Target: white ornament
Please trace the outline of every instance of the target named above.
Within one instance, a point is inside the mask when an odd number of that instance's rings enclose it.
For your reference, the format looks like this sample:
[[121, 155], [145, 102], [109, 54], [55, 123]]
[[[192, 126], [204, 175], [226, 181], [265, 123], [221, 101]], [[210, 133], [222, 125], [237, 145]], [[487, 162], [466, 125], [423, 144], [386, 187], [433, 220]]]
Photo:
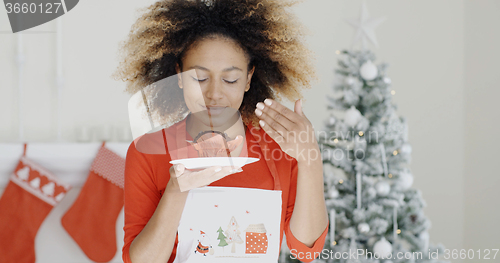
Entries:
[[375, 18], [369, 18], [368, 10], [366, 6], [365, 2], [363, 2], [361, 7], [360, 16], [358, 19], [345, 19], [351, 26], [355, 28], [356, 32], [354, 36], [352, 45], [354, 46], [358, 41], [361, 41], [363, 49], [366, 49], [366, 43], [368, 39], [374, 46], [379, 47], [375, 35], [374, 28], [381, 24], [385, 19], [385, 17]]
[[348, 126], [353, 127], [360, 121], [362, 117], [360, 112], [353, 106], [351, 106], [350, 109], [347, 110], [344, 117], [344, 121]]
[[329, 192], [329, 194], [330, 198], [334, 199], [338, 197], [339, 195], [339, 194], [338, 190], [334, 188], [335, 189], [331, 189]]
[[392, 80], [388, 77], [384, 77], [383, 79], [384, 83], [389, 84], [393, 83], [392, 82]]
[[374, 253], [377, 253], [379, 257], [385, 258], [389, 256], [392, 252], [392, 247], [391, 243], [386, 240], [383, 236], [380, 240], [375, 243], [373, 249]]
[[419, 234], [419, 239], [422, 240], [424, 248], [423, 247], [423, 251], [427, 251], [428, 250], [429, 242], [429, 233], [426, 231], [423, 232]]
[[329, 118], [329, 124], [331, 125], [335, 124], [336, 119], [332, 116]]
[[402, 145], [401, 148], [401, 152], [404, 153], [410, 154], [412, 152], [412, 148], [410, 144], [406, 143]]
[[366, 223], [360, 223], [358, 226], [358, 231], [361, 233], [368, 233], [370, 230], [370, 226]]
[[413, 182], [413, 177], [410, 173], [406, 172], [403, 172], [399, 174], [399, 178], [397, 183], [399, 187], [400, 187], [404, 190], [406, 190], [410, 188], [412, 186]]
[[349, 76], [345, 79], [345, 83], [350, 86], [354, 84], [355, 82], [355, 78], [351, 76]]
[[27, 179], [28, 181], [30, 169], [28, 166], [25, 166], [25, 167], [17, 171], [17, 176], [21, 179], [26, 181]]
[[369, 60], [370, 61], [365, 62], [360, 68], [360, 73], [362, 78], [368, 81], [372, 80], [376, 78], [378, 74], [378, 70], [375, 64], [373, 64], [373, 62]]
[[376, 190], [378, 194], [378, 195], [382, 196], [386, 196], [390, 191], [390, 186], [387, 182], [383, 181], [379, 181], [375, 186]]

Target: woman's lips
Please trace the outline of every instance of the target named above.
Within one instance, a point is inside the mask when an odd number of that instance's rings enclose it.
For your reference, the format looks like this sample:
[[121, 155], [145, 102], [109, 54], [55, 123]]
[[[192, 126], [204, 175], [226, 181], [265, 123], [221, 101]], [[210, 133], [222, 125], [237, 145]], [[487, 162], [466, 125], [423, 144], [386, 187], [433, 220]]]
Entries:
[[218, 115], [222, 113], [226, 107], [222, 106], [201, 106], [205, 109], [203, 110], [207, 110], [210, 115]]

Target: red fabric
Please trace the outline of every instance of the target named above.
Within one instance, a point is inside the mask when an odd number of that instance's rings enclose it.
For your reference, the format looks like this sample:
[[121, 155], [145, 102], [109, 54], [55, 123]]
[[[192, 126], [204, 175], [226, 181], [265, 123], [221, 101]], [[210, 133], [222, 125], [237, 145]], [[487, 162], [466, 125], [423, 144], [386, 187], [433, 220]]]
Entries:
[[[122, 250], [122, 257], [125, 263], [131, 263], [129, 252], [130, 245], [136, 236], [140, 233], [155, 211], [170, 178], [169, 169], [172, 165], [169, 162], [171, 158], [169, 154], [161, 154], [165, 149], [162, 129], [160, 131], [146, 135], [131, 144], [127, 153], [125, 171], [124, 204], [125, 222], [124, 229], [125, 233], [124, 240], [124, 246]], [[274, 186], [273, 178], [260, 150], [260, 146], [257, 140], [262, 139], [269, 143], [269, 148], [279, 172], [279, 178], [282, 190], [282, 209], [280, 241], [283, 237], [283, 231], [287, 236], [287, 245], [298, 252], [304, 252], [303, 255], [318, 253], [323, 249], [328, 227], [317, 240], [311, 249], [295, 238], [289, 229], [289, 223], [294, 207], [296, 193], [298, 169], [296, 160], [285, 154], [280, 148], [263, 130], [246, 129], [246, 140], [248, 156], [259, 158], [259, 161], [243, 166], [243, 172], [230, 175], [210, 184], [210, 186], [220, 186], [254, 188], [272, 190]], [[178, 125], [184, 130], [186, 124], [184, 120], [164, 130], [167, 142], [175, 141], [175, 132]], [[178, 239], [176, 239], [169, 263], [174, 261]], [[308, 263], [314, 259], [298, 258]], [[159, 154], [145, 154], [146, 150], [150, 153], [154, 152]], [[188, 133], [187, 140], [192, 140]], [[197, 153], [191, 151], [189, 156]]]
[[0, 203], [0, 262], [32, 263], [36, 261], [34, 243], [37, 232], [42, 223], [55, 205], [63, 198], [70, 187], [59, 180], [52, 174], [30, 160], [23, 156], [11, 177], [9, 182], [3, 193]]
[[64, 215], [61, 220], [62, 225], [87, 256], [87, 257], [96, 262], [109, 262], [115, 255], [117, 250], [116, 241], [116, 220], [123, 206], [123, 177], [125, 164], [125, 160], [102, 145], [93, 163], [85, 185], [82, 188], [78, 197], [71, 207]]

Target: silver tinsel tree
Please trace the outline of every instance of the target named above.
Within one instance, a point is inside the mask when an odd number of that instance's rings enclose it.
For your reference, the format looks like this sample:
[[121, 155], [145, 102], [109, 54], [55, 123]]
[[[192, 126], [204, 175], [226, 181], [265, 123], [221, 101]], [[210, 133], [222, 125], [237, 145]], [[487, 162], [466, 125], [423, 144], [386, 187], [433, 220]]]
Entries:
[[[409, 166], [411, 158], [411, 147], [408, 141], [408, 132], [406, 119], [396, 115], [396, 106], [392, 102], [393, 91], [390, 78], [386, 76], [386, 64], [374, 65], [375, 57], [371, 51], [340, 51], [333, 96], [328, 98], [330, 115], [325, 122], [326, 131], [318, 131], [318, 140], [323, 156], [325, 191], [325, 197], [331, 224], [323, 252], [314, 262], [362, 262], [385, 263], [442, 262], [438, 259], [429, 258], [429, 252], [443, 254], [444, 247], [440, 244], [436, 246], [430, 244], [428, 230], [431, 224], [421, 210], [426, 206], [419, 190], [411, 188], [413, 179]], [[280, 257], [280, 262], [300, 262], [289, 255]], [[346, 251], [349, 255], [350, 250], [360, 257], [338, 258]], [[389, 253], [403, 258], [382, 259]]]

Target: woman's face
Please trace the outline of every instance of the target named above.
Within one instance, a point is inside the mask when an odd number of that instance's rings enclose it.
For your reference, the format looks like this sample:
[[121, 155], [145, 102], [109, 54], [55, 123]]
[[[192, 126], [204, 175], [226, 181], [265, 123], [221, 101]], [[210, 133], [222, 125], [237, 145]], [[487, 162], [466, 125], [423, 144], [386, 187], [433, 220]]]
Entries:
[[182, 71], [177, 67], [179, 86], [183, 91], [185, 101], [188, 108], [194, 117], [205, 125], [211, 127], [223, 126], [236, 114], [243, 100], [245, 92], [249, 90], [251, 79], [254, 69], [248, 69], [249, 60], [242, 48], [234, 41], [219, 37], [199, 41], [186, 52], [182, 62], [183, 66]]

